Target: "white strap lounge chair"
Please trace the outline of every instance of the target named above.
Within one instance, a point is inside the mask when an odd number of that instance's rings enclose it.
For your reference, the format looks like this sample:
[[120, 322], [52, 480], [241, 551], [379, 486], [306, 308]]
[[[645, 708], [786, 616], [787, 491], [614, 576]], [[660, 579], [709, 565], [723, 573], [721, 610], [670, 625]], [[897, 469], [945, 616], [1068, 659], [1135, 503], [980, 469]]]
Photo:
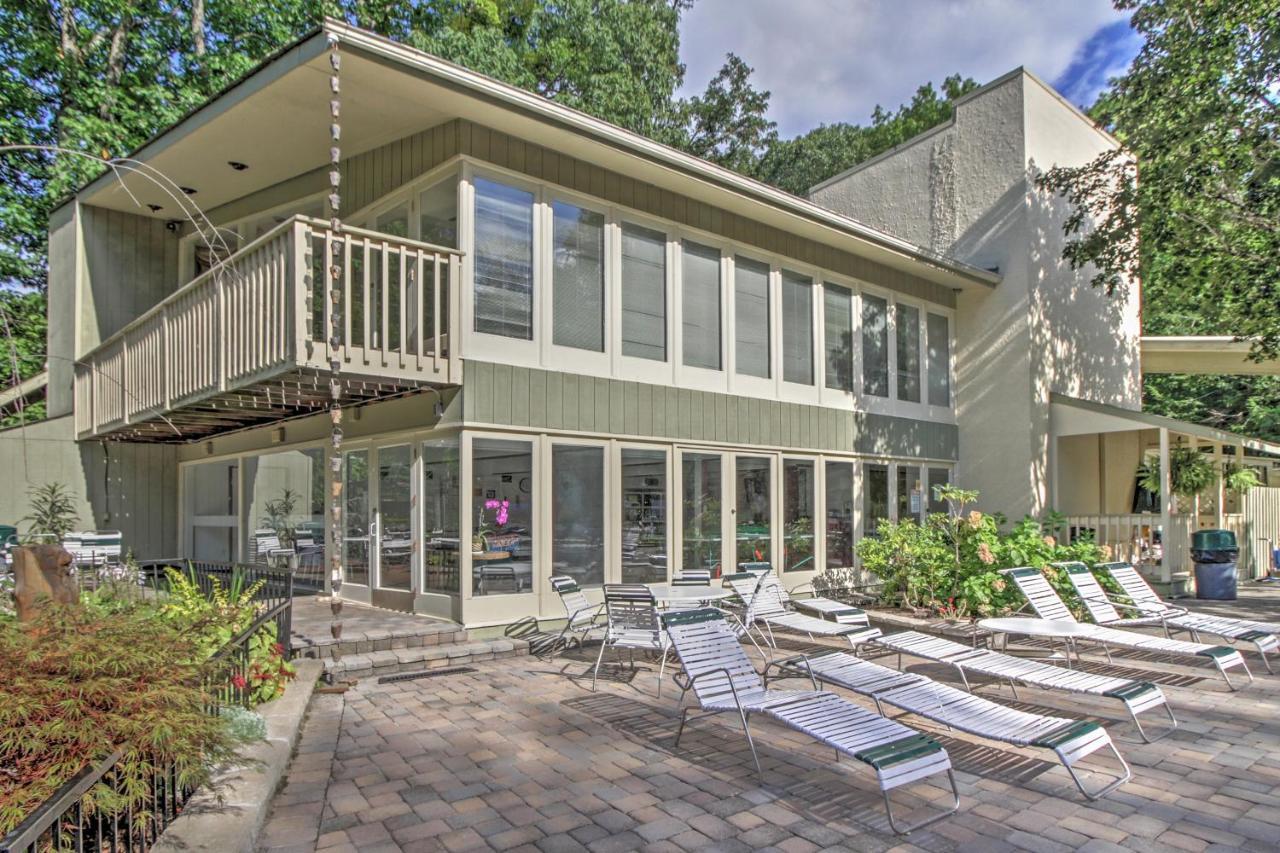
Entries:
[[784, 605], [780, 583], [768, 573], [758, 576], [748, 572], [726, 576], [725, 581], [743, 601], [746, 609], [743, 621], [748, 628], [760, 622], [768, 632], [768, 644], [776, 648], [773, 632], [774, 627], [804, 634], [814, 640], [817, 636], [846, 638], [855, 649], [857, 644], [879, 636], [881, 631], [860, 625], [843, 624], [814, 616], [796, 613], [787, 609]]
[[[948, 753], [937, 741], [828, 692], [769, 690], [750, 662], [721, 611], [710, 608], [664, 614], [663, 621], [685, 672], [684, 692], [692, 689], [700, 708], [684, 707], [675, 743], [679, 744], [690, 712], [699, 709], [709, 714], [732, 712], [740, 717], [758, 774], [763, 775], [749, 726], [750, 715], [761, 714], [804, 734], [874, 769], [894, 833], [905, 834], [953, 814], [959, 807], [959, 794]], [[889, 791], [940, 773], [947, 773], [954, 800], [949, 810], [908, 826], [899, 826], [894, 817]]]
[[[812, 594], [810, 598], [800, 599], [793, 598], [785, 588], [779, 585], [779, 593], [785, 607], [793, 607], [820, 618], [827, 618], [842, 624], [869, 626], [869, 618], [862, 609], [846, 603]], [[773, 571], [773, 564], [766, 562], [739, 563], [739, 571], [753, 574], [759, 576], [767, 575]], [[808, 587], [812, 592], [813, 584], [802, 584], [797, 589]]]
[[[1232, 691], [1238, 689], [1230, 680], [1227, 671], [1236, 667], [1242, 668], [1251, 683], [1253, 678], [1243, 657], [1238, 650], [1228, 647], [1189, 642], [1154, 636], [1102, 626], [1091, 626], [1093, 630], [1083, 639], [1101, 645], [1110, 661], [1110, 647], [1124, 648], [1179, 657], [1211, 660]], [[1040, 570], [1029, 567], [1019, 567], [1001, 571], [1015, 581], [1040, 619], [1076, 622], [1075, 618]]]
[[606, 647], [630, 650], [632, 668], [634, 672], [634, 652], [638, 650], [656, 653], [660, 656], [658, 679], [658, 693], [660, 697], [665, 668], [667, 652], [670, 647], [670, 639], [662, 626], [652, 591], [642, 584], [604, 584], [605, 607], [608, 623], [605, 634], [593, 673], [592, 690], [595, 691], [600, 667]]
[[[777, 662], [786, 674], [814, 678], [818, 683], [839, 686], [874, 700], [882, 716], [885, 704], [977, 736], [1022, 747], [1037, 747], [1053, 750], [1081, 793], [1088, 800], [1098, 799], [1131, 779], [1131, 771], [1104, 728], [1095, 723], [1051, 716], [1013, 709], [958, 688], [936, 682], [922, 675], [901, 672], [844, 652], [834, 652], [810, 657], [800, 656]], [[1109, 748], [1123, 769], [1116, 777], [1096, 790], [1090, 791], [1077, 774], [1074, 765], [1087, 756], [1103, 748]]]
[[591, 604], [574, 579], [566, 576], [553, 576], [550, 580], [551, 585], [559, 597], [565, 609], [567, 620], [565, 625], [552, 648], [552, 658], [560, 649], [567, 649], [572, 640], [580, 649], [593, 631], [604, 627], [597, 622], [604, 609], [604, 604]]
[[108, 565], [117, 565], [122, 561], [123, 537], [121, 531], [87, 531], [70, 533], [62, 540], [62, 547], [71, 555], [73, 564], [78, 567], [94, 567]]
[[[1280, 625], [1190, 612], [1184, 608], [1170, 605], [1163, 601], [1130, 563], [1113, 562], [1098, 565], [1113, 578], [1133, 604], [1131, 608], [1144, 615], [1136, 618], [1153, 620], [1165, 628], [1167, 634], [1172, 631], [1187, 631], [1197, 643], [1201, 633], [1218, 636], [1230, 642], [1248, 642], [1255, 646], [1269, 673], [1274, 671], [1266, 654], [1280, 649]], [[1137, 624], [1133, 618], [1109, 621], [1106, 607], [1125, 607], [1106, 596], [1104, 590], [1099, 598], [1096, 593], [1086, 593], [1081, 587], [1089, 582], [1084, 576], [1069, 568], [1072, 580], [1095, 621], [1111, 625]], [[1090, 573], [1089, 578], [1102, 590]], [[1097, 605], [1091, 602], [1090, 598], [1098, 598]]]
[[[950, 640], [912, 631], [893, 633], [877, 639], [875, 643], [898, 653], [901, 669], [901, 655], [906, 654], [950, 665], [957, 671], [966, 689], [972, 691], [968, 675], [974, 674], [1006, 681], [1017, 699], [1016, 683], [1042, 689], [1084, 694], [1119, 700], [1124, 705], [1144, 742], [1151, 743], [1169, 734], [1178, 724], [1162, 690], [1152, 683], [1113, 677], [1060, 667], [1040, 660], [1016, 657], [986, 649], [975, 648]], [[1146, 710], [1163, 706], [1171, 725], [1156, 736], [1148, 736], [1137, 716]]]

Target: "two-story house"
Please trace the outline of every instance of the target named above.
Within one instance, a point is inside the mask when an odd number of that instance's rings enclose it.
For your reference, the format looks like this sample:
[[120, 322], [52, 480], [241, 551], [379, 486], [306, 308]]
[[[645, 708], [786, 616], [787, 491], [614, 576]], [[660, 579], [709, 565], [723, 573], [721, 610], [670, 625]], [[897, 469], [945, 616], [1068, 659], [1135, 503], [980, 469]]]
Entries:
[[[242, 561], [287, 546], [317, 591], [326, 585], [328, 471], [342, 471], [344, 597], [485, 626], [561, 612], [547, 579], [565, 573], [584, 584], [663, 581], [676, 571], [770, 560], [790, 586], [855, 564], [854, 544], [883, 518], [919, 517], [938, 508], [931, 487], [952, 481], [983, 490], [983, 507], [1020, 516], [1062, 501], [1057, 408], [1139, 414], [1138, 288], [1110, 303], [1060, 262], [1060, 213], [1028, 183], [1032, 167], [1083, 162], [1113, 141], [1021, 70], [969, 96], [945, 126], [798, 198], [588, 116], [353, 27], [332, 20], [139, 149], [133, 158], [166, 182], [136, 170], [105, 173], [59, 207], [50, 219], [49, 421], [0, 435], [4, 464], [25, 482], [64, 481], [79, 494], [84, 524], [121, 529], [135, 555]], [[341, 208], [330, 210], [330, 36], [341, 44]], [[341, 448], [335, 452], [328, 402], [335, 388], [345, 407]], [[341, 257], [338, 295], [333, 297], [326, 260]], [[16, 488], [0, 509], [22, 515]]]

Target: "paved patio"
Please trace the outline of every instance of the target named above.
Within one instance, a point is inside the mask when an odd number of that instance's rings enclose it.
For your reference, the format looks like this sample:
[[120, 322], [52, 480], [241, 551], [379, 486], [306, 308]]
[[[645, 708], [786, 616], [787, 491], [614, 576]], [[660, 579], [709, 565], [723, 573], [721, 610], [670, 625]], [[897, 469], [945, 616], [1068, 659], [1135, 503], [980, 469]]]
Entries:
[[[830, 752], [763, 720], [754, 725], [766, 779], [756, 779], [738, 724], [727, 716], [692, 722], [678, 751], [671, 746], [678, 722], [673, 688], [656, 697], [656, 670], [643, 669], [629, 682], [619, 674], [590, 693], [586, 655], [548, 662], [526, 657], [482, 663], [472, 672], [385, 684], [369, 678], [344, 695], [314, 698], [298, 751], [261, 840], [263, 851], [504, 850], [835, 850], [1273, 850], [1280, 844], [1280, 683], [1250, 656], [1259, 681], [1240, 693], [1229, 693], [1209, 670], [1118, 657], [1112, 668], [1096, 657], [1085, 665], [1161, 681], [1183, 726], [1164, 741], [1142, 745], [1116, 702], [1025, 689], [1013, 703], [1007, 688], [984, 692], [1016, 706], [1105, 722], [1134, 771], [1134, 779], [1099, 803], [1086, 803], [1048, 753], [982, 741], [911, 716], [905, 722], [935, 736], [949, 749], [961, 784], [961, 813], [903, 840], [889, 833], [875, 779], [852, 761], [833, 767]], [[1280, 620], [1280, 589], [1241, 600], [1251, 616]], [[947, 794], [928, 785], [894, 794], [906, 808], [926, 808]], [[921, 661], [907, 661], [910, 669], [948, 679], [951, 674]]]

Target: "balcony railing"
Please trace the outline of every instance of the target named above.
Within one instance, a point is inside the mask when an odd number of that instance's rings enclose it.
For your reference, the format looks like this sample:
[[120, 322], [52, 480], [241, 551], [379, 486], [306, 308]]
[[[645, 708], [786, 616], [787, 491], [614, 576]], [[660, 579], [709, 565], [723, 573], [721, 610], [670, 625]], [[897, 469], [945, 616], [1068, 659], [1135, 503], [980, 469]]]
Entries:
[[[343, 398], [349, 402], [403, 393], [421, 386], [460, 383], [460, 358], [450, 343], [450, 330], [457, 328], [460, 253], [406, 238], [345, 226], [336, 232], [326, 222], [296, 215], [199, 276], [101, 344], [77, 363], [75, 377], [76, 429], [80, 438], [115, 434], [136, 439], [184, 440], [301, 413], [328, 404], [331, 361], [339, 362]], [[329, 292], [329, 258], [342, 268], [341, 293]], [[341, 335], [329, 337], [334, 311], [341, 317]]]
[[1136, 565], [1160, 565], [1173, 574], [1187, 571], [1189, 567], [1192, 520], [1189, 515], [1177, 514], [1170, 516], [1170, 530], [1161, 530], [1161, 516], [1150, 514], [1096, 514], [1092, 515], [1069, 516], [1066, 520], [1068, 541], [1076, 541], [1087, 538], [1110, 549], [1111, 559], [1130, 562]]

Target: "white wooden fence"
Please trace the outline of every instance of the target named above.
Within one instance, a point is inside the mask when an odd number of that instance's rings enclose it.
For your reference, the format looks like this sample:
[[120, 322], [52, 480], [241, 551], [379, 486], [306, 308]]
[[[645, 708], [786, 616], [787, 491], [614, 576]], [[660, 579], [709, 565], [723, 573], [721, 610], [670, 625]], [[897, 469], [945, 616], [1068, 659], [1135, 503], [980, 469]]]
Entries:
[[[449, 345], [449, 330], [458, 328], [459, 253], [409, 239], [346, 226], [335, 233], [326, 222], [296, 215], [199, 276], [101, 344], [77, 363], [75, 377], [76, 429], [81, 439], [106, 433], [299, 369], [327, 371], [335, 358], [341, 363], [342, 373], [359, 379], [443, 383], [459, 381], [459, 353]], [[327, 298], [330, 258], [342, 268], [341, 298]], [[344, 335], [332, 339], [327, 334], [334, 311], [341, 311]]]

